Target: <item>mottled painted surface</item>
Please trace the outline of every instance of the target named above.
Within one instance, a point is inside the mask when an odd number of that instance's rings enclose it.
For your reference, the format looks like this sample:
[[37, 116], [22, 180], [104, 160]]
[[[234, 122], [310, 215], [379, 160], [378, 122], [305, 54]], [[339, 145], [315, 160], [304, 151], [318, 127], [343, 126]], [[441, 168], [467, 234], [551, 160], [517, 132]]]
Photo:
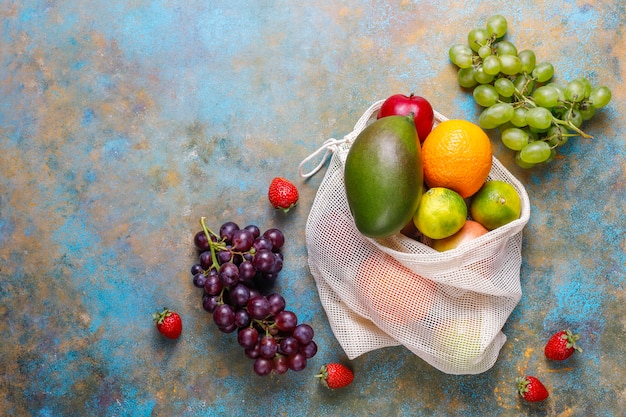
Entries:
[[[622, 1], [563, 1], [557, 9], [548, 2], [468, 1], [459, 7], [436, 1], [255, 2], [197, 1], [4, 0], [0, 5], [0, 408], [7, 416], [79, 416], [360, 415], [372, 416], [491, 415], [622, 416], [626, 400], [624, 254], [624, 172], [626, 12]], [[508, 17], [512, 42], [553, 63], [561, 80], [584, 76], [613, 89], [613, 102], [585, 127], [596, 139], [569, 141], [561, 158], [545, 169], [524, 171], [515, 167], [510, 153], [492, 135], [496, 155], [526, 185], [533, 209], [524, 237], [523, 298], [505, 326], [508, 339], [494, 368], [478, 376], [443, 375], [400, 346], [373, 352], [351, 361], [357, 376], [350, 388], [333, 392], [321, 388], [312, 376], [324, 361], [346, 360], [330, 329], [306, 263], [304, 224], [323, 172], [306, 182], [297, 179], [297, 165], [327, 138], [344, 136], [371, 102], [398, 92], [417, 92], [447, 116], [475, 120], [479, 111], [468, 94], [458, 87], [446, 50], [496, 11]], [[305, 371], [272, 378], [257, 377], [232, 336], [219, 334], [200, 305], [201, 292], [192, 285], [189, 269], [196, 255], [190, 243], [203, 215], [214, 228], [226, 220], [281, 228], [286, 232], [285, 266], [277, 285], [301, 320], [313, 324], [320, 350]], [[584, 353], [560, 365], [544, 360], [541, 348], [549, 334], [566, 325], [582, 333]], [[301, 191], [301, 204], [287, 216], [272, 211], [265, 198], [267, 183], [276, 174], [295, 180]], [[548, 401], [535, 407], [519, 402], [512, 380], [524, 372], [541, 377], [552, 393]], [[163, 304], [183, 315], [185, 332], [178, 342], [164, 341], [155, 331], [149, 315]]]

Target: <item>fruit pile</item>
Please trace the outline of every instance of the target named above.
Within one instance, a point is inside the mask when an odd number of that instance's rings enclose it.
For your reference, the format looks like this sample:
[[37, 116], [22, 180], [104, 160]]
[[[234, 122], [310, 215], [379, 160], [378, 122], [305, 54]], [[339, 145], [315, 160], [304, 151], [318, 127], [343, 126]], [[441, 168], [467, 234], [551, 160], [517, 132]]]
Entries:
[[200, 222], [203, 229], [194, 234], [194, 244], [198, 251], [198, 262], [191, 267], [194, 286], [203, 289], [202, 305], [205, 310], [212, 314], [213, 322], [224, 333], [237, 332], [237, 343], [244, 349], [245, 355], [254, 361], [253, 368], [255, 373], [262, 376], [272, 373], [283, 374], [289, 370], [300, 371], [307, 367], [307, 361], [317, 353], [313, 327], [305, 323], [298, 323], [297, 315], [286, 308], [286, 302], [283, 296], [275, 292], [268, 293], [282, 268], [284, 259], [281, 252], [286, 236], [278, 229], [272, 228], [262, 232], [255, 224], [241, 228], [234, 222], [224, 222], [217, 233], [209, 229], [203, 217]]
[[[358, 230], [367, 237], [384, 239], [401, 231], [410, 236], [415, 229], [438, 251], [452, 249], [464, 241], [479, 236], [519, 218], [522, 206], [520, 196], [515, 188], [507, 182], [496, 180], [487, 181], [492, 165], [492, 151], [490, 139], [478, 125], [464, 120], [445, 120], [434, 127], [434, 116], [432, 108], [425, 99], [414, 95], [407, 96], [395, 94], [383, 102], [375, 120], [359, 133], [352, 144], [346, 158], [344, 178], [347, 199]], [[424, 137], [417, 134], [418, 126], [426, 133]]]
[[477, 123], [484, 129], [500, 128], [502, 142], [508, 148], [516, 152], [515, 161], [520, 167], [529, 168], [540, 163], [549, 163], [555, 158], [557, 148], [565, 144], [569, 138], [577, 136], [588, 138], [592, 137], [581, 130], [582, 123], [591, 119], [597, 110], [607, 105], [611, 99], [611, 90], [605, 86], [593, 86], [587, 78], [581, 77], [562, 84], [553, 80], [554, 68], [550, 62], [538, 62], [535, 53], [530, 49], [519, 50], [511, 41], [503, 39], [508, 29], [507, 19], [500, 15], [494, 15], [487, 19], [485, 28], [472, 28], [467, 35], [467, 43], [453, 45], [449, 50], [449, 59], [458, 68], [457, 79], [460, 86], [471, 90], [476, 103], [483, 108]]
[[439, 251], [453, 248], [469, 237], [477, 237], [519, 218], [521, 213], [521, 197], [511, 184], [498, 180], [487, 180], [492, 164], [492, 152], [490, 140], [480, 127], [468, 121], [451, 119], [444, 121], [437, 125], [427, 137], [422, 146], [422, 155], [425, 185], [430, 189], [423, 195], [413, 219], [417, 230], [432, 240], [432, 246]]

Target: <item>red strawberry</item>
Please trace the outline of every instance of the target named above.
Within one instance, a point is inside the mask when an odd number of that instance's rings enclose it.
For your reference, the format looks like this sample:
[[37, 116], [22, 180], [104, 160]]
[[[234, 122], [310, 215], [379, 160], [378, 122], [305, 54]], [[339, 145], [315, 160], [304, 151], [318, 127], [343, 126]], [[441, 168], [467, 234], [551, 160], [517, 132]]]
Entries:
[[332, 363], [321, 366], [320, 373], [314, 376], [318, 377], [325, 386], [332, 389], [341, 388], [349, 385], [353, 381], [354, 377], [352, 370], [341, 364], [335, 363]]
[[563, 330], [554, 334], [548, 341], [544, 349], [545, 356], [549, 359], [554, 360], [564, 360], [568, 358], [573, 354], [575, 350], [582, 352], [582, 349], [576, 345], [576, 341], [580, 338], [580, 335], [574, 334], [569, 330]]
[[276, 177], [271, 182], [268, 192], [268, 198], [273, 207], [277, 209], [281, 209], [286, 212], [297, 204], [299, 196], [296, 186], [286, 179], [281, 177]]
[[517, 389], [520, 396], [527, 401], [534, 402], [539, 402], [544, 400], [548, 398], [549, 394], [545, 387], [536, 377], [532, 376], [527, 376], [525, 377], [521, 377], [516, 379], [517, 385]]
[[153, 318], [160, 333], [166, 337], [172, 339], [177, 339], [181, 335], [182, 331], [182, 322], [181, 317], [177, 313], [172, 311], [165, 307], [161, 312], [157, 311], [157, 312], [153, 314]]

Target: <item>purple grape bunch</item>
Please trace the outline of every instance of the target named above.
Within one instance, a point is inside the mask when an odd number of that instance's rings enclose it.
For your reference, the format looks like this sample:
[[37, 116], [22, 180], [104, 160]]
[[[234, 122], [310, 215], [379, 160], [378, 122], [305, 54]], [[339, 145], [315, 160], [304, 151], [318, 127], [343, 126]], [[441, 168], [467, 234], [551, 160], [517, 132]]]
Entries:
[[314, 331], [310, 325], [298, 322], [297, 315], [286, 308], [286, 302], [283, 296], [270, 290], [283, 266], [283, 257], [281, 250], [285, 242], [285, 236], [279, 229], [271, 228], [263, 232], [255, 225], [249, 225], [243, 228], [233, 221], [224, 222], [217, 233], [207, 228], [204, 216], [200, 221], [203, 229], [194, 235], [194, 245], [198, 251], [198, 261], [191, 268], [194, 286], [203, 289], [202, 307], [212, 315], [213, 323], [224, 333], [237, 333], [237, 342], [244, 349], [245, 355], [253, 361], [253, 370], [257, 375], [282, 374], [290, 370], [301, 371], [306, 367], [307, 361], [317, 353], [317, 345], [313, 339]]

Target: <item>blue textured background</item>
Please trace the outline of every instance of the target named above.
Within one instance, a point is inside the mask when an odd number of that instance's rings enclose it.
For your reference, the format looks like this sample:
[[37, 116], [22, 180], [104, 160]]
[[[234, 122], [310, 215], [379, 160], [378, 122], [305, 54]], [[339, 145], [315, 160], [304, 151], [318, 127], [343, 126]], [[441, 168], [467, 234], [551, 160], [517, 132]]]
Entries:
[[[357, 415], [378, 416], [485, 415], [622, 416], [626, 399], [624, 288], [625, 245], [624, 186], [626, 12], [622, 1], [565, 1], [557, 8], [549, 2], [467, 1], [460, 8], [441, 1], [269, 1], [198, 1], [6, 0], [0, 3], [0, 402], [0, 414], [14, 416], [82, 416]], [[327, 361], [347, 361], [330, 329], [305, 260], [304, 225], [323, 172], [305, 182], [297, 178], [297, 164], [329, 137], [343, 137], [370, 103], [393, 94], [415, 92], [448, 117], [476, 120], [479, 109], [458, 85], [447, 55], [450, 45], [464, 41], [468, 31], [496, 12], [508, 17], [510, 41], [555, 65], [558, 80], [584, 76], [613, 90], [613, 101], [584, 126], [596, 138], [570, 140], [560, 158], [544, 169], [519, 170], [493, 133], [494, 153], [525, 184], [532, 203], [531, 219], [525, 231], [521, 277], [524, 296], [503, 331], [509, 337], [494, 368], [478, 376], [450, 376], [435, 370], [400, 346], [372, 352], [350, 362], [357, 376], [351, 387], [333, 392], [322, 388], [312, 376]], [[200, 306], [201, 291], [193, 287], [189, 268], [195, 260], [192, 238], [203, 215], [215, 229], [225, 220], [281, 229], [286, 233], [285, 267], [276, 286], [302, 321], [312, 323], [320, 349], [305, 371], [268, 378], [256, 377], [233, 336], [220, 334]], [[584, 352], [559, 365], [544, 360], [542, 349], [548, 335], [566, 326], [581, 333]], [[281, 175], [297, 183], [301, 194], [300, 205], [286, 216], [269, 208], [265, 192], [272, 177]], [[176, 343], [164, 340], [155, 331], [150, 314], [164, 304], [182, 313], [184, 334]], [[525, 373], [539, 376], [551, 391], [550, 400], [533, 407], [516, 398], [514, 378]]]

